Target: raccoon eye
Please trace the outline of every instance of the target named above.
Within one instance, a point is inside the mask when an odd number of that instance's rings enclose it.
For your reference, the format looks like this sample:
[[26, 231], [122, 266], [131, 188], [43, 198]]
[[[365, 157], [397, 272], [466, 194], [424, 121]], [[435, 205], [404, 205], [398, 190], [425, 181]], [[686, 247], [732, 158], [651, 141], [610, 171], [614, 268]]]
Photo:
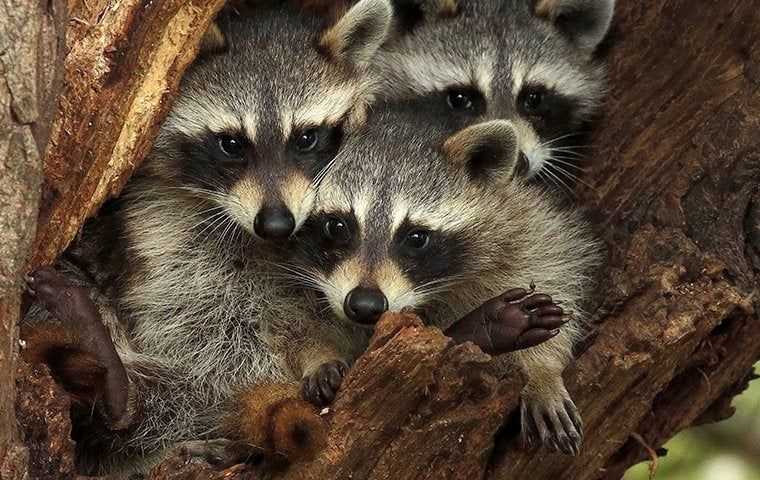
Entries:
[[421, 251], [427, 248], [430, 242], [430, 238], [429, 232], [422, 230], [416, 230], [409, 233], [403, 240], [402, 245], [406, 248], [413, 251]]
[[302, 132], [298, 133], [295, 139], [295, 143], [296, 149], [300, 152], [304, 153], [309, 152], [315, 149], [318, 143], [319, 137], [317, 129], [309, 129]]
[[345, 245], [349, 243], [350, 239], [350, 233], [347, 223], [338, 218], [330, 218], [323, 225], [323, 231], [325, 238], [331, 241], [335, 245]]
[[246, 146], [246, 142], [240, 138], [228, 135], [220, 135], [218, 138], [218, 145], [223, 154], [229, 158], [234, 159], [239, 159], [243, 157]]
[[468, 92], [464, 90], [452, 89], [447, 94], [447, 103], [449, 107], [453, 110], [458, 111], [470, 110], [473, 106], [473, 100], [472, 95]]
[[546, 91], [540, 87], [526, 87], [520, 94], [518, 99], [519, 107], [525, 115], [543, 115], [546, 111]]

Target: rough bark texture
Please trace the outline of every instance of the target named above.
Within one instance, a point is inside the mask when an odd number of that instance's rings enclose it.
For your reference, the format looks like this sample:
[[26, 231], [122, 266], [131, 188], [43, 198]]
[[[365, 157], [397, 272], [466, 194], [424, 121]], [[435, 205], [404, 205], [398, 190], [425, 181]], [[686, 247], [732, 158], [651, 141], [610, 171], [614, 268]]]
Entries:
[[63, 43], [65, 7], [60, 2], [41, 0], [7, 0], [0, 3], [0, 479], [24, 479], [28, 452], [19, 441], [14, 414], [15, 389], [14, 384], [15, 365], [18, 359], [17, 324], [21, 304], [21, 278], [33, 238], [42, 177], [42, 155], [47, 142], [53, 102], [59, 86]]
[[[496, 479], [525, 478], [614, 479], [687, 426], [723, 419], [731, 414], [730, 399], [747, 384], [752, 364], [760, 358], [758, 278], [760, 274], [760, 50], [760, 11], [755, 3], [730, 0], [695, 3], [688, 0], [619, 2], [610, 56], [611, 94], [580, 197], [609, 248], [609, 264], [593, 301], [595, 330], [566, 374], [566, 382], [584, 417], [586, 437], [581, 455], [572, 457], [516, 449], [514, 417], [507, 414], [517, 407], [521, 378], [498, 379], [485, 355], [467, 346], [453, 346], [437, 330], [421, 327], [413, 317], [389, 314], [378, 328], [370, 348], [351, 371], [330, 414], [331, 431], [328, 449], [311, 465], [297, 466], [278, 476], [289, 479]], [[86, 27], [99, 19], [136, 19], [92, 6], [106, 2], [90, 0], [90, 7], [104, 14], [84, 16], [73, 31], [72, 52], [90, 52], [98, 62], [87, 63], [69, 55], [67, 71], [68, 86], [55, 127], [47, 176], [52, 195], [43, 213], [36, 260], [49, 261], [65, 246], [85, 216], [110, 192], [118, 189], [149, 142], [159, 110], [165, 107], [159, 99], [140, 124], [128, 114], [144, 105], [138, 84], [152, 68], [179, 74], [176, 49], [162, 57], [151, 54], [174, 30], [154, 20], [176, 2], [148, 2], [136, 28]], [[240, 466], [216, 474], [207, 466], [171, 459], [155, 471], [152, 478], [252, 478], [252, 470]], [[206, 24], [213, 8], [201, 13], [197, 4], [195, 26]], [[63, 153], [77, 160], [79, 167], [64, 173]], [[198, 39], [184, 30], [175, 45], [191, 45]], [[133, 138], [130, 148], [119, 142]], [[98, 107], [111, 104], [108, 114]], [[130, 44], [111, 41], [116, 36]]]
[[69, 0], [70, 23], [68, 32], [64, 90], [60, 98], [45, 161], [45, 181], [39, 223], [32, 262], [34, 267], [51, 263], [74, 237], [84, 220], [97, 209], [108, 196], [117, 194], [147, 152], [186, 66], [194, 58], [200, 39], [224, 0], [126, 0], [117, 2], [108, 0]]

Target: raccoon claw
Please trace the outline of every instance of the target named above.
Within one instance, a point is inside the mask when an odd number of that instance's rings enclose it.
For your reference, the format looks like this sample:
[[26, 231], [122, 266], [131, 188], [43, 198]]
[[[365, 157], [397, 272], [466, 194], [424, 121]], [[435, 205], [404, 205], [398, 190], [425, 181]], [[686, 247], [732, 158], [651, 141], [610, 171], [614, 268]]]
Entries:
[[559, 333], [559, 329], [567, 320], [563, 318], [564, 310], [547, 295], [533, 293], [533, 289], [529, 290], [518, 288], [507, 292], [486, 302], [447, 329], [445, 333], [458, 343], [472, 341], [488, 354], [495, 355], [528, 348], [547, 341]]
[[333, 401], [338, 390], [348, 369], [348, 365], [344, 362], [340, 360], [332, 360], [321, 365], [313, 372], [305, 376], [302, 380], [302, 397], [308, 402], [318, 407], [323, 407], [329, 404]]
[[242, 443], [222, 438], [217, 439], [188, 441], [180, 443], [175, 447], [181, 456], [188, 459], [200, 459], [213, 466], [220, 469], [225, 469], [245, 462], [252, 456], [252, 452], [247, 452]]
[[[56, 352], [55, 360], [50, 362], [51, 369], [60, 375], [63, 384], [95, 400], [102, 398], [108, 420], [113, 428], [123, 428], [127, 419], [127, 408], [129, 385], [126, 371], [116, 351], [109, 333], [102, 321], [97, 307], [90, 297], [88, 289], [72, 282], [65, 276], [50, 267], [44, 267], [27, 275], [27, 283], [38, 301], [57, 320], [58, 325], [30, 327], [27, 333], [32, 340], [39, 339], [40, 347]], [[74, 337], [73, 344], [50, 345], [50, 333], [45, 334], [45, 329], [51, 332], [56, 330], [63, 331], [65, 337]]]
[[537, 437], [544, 447], [570, 455], [577, 456], [582, 442], [582, 421], [575, 405], [568, 397], [558, 402], [552, 402], [521, 400], [521, 443], [524, 449], [532, 449], [537, 443]]

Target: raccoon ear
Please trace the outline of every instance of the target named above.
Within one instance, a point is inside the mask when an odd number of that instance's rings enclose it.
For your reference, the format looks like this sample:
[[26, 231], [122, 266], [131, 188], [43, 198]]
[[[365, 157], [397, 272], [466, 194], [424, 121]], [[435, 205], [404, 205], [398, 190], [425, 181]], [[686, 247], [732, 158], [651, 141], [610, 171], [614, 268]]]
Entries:
[[446, 18], [456, 16], [459, 10], [459, 0], [393, 0], [394, 16], [395, 23], [402, 32], [410, 32], [419, 24], [431, 17], [439, 17]]
[[449, 137], [444, 143], [443, 148], [444, 153], [452, 162], [465, 166], [473, 179], [502, 178], [507, 180], [512, 177], [516, 167], [519, 149], [515, 130], [511, 122], [504, 120], [495, 120], [470, 126]]
[[199, 54], [204, 55], [218, 53], [226, 49], [227, 45], [226, 39], [221, 29], [217, 23], [213, 22], [209, 27], [203, 37], [199, 49]]
[[320, 41], [320, 47], [328, 53], [330, 57], [344, 63], [355, 65], [369, 62], [388, 36], [393, 15], [393, 9], [389, 0], [361, 0], [341, 17], [339, 21], [323, 35]]
[[586, 50], [594, 50], [606, 35], [612, 21], [615, 4], [615, 0], [536, 0], [534, 8], [536, 15], [547, 19], [553, 23], [579, 47]]

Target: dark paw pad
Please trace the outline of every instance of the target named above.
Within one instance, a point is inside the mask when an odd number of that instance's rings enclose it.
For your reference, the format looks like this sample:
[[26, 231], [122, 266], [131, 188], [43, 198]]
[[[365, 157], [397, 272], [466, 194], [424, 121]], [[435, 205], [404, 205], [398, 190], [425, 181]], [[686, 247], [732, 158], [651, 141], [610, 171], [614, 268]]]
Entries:
[[91, 303], [87, 289], [77, 285], [60, 273], [49, 267], [44, 267], [26, 276], [27, 288], [46, 309], [60, 321], [65, 322], [81, 315], [81, 311], [87, 311]]
[[531, 290], [519, 288], [510, 290], [488, 301], [450, 327], [445, 333], [458, 342], [471, 341], [480, 347], [484, 352], [494, 355], [532, 347], [552, 338], [559, 332], [559, 328], [567, 321], [562, 308], [554, 302], [549, 295], [535, 293]]
[[348, 365], [344, 362], [339, 360], [334, 360], [323, 364], [314, 372], [305, 376], [302, 380], [302, 395], [305, 400], [319, 407], [327, 406], [333, 401], [338, 390], [348, 369]]

